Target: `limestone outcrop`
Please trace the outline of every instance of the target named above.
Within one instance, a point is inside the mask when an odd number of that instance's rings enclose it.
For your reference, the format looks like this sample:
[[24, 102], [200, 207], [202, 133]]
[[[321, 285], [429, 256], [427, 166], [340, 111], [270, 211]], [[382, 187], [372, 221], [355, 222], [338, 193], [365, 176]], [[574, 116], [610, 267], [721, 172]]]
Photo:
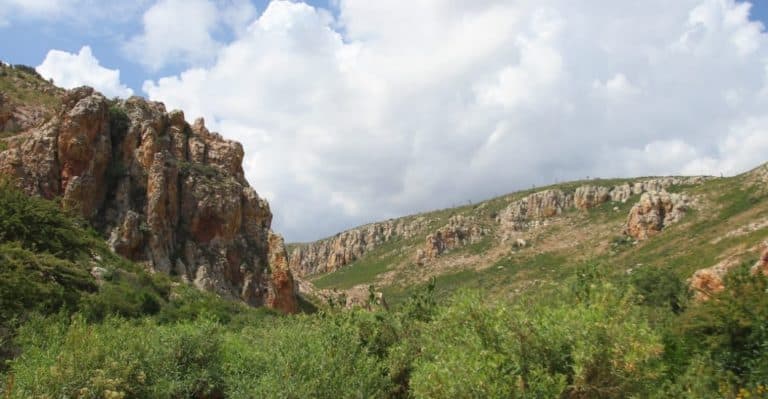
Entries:
[[0, 153], [0, 174], [10, 177], [27, 193], [51, 199], [60, 197], [63, 206], [87, 219], [104, 235], [115, 252], [135, 261], [146, 262], [153, 271], [177, 275], [201, 288], [257, 306], [266, 305], [288, 312], [296, 311], [296, 293], [282, 239], [270, 230], [272, 216], [268, 204], [248, 184], [242, 171], [243, 147], [207, 130], [201, 118], [190, 126], [181, 111], [166, 112], [163, 104], [135, 97], [112, 103], [91, 88], [82, 87], [68, 91], [63, 95], [60, 109], [48, 120], [6, 140], [6, 150]]
[[[666, 193], [665, 189], [674, 186], [702, 184], [709, 177], [695, 176], [693, 177], [663, 177], [642, 180], [610, 187], [595, 185], [583, 185], [576, 188], [573, 193], [568, 193], [560, 189], [549, 189], [534, 193], [512, 202], [503, 210], [499, 214], [496, 219], [501, 228], [502, 239], [510, 238], [519, 234], [546, 224], [548, 219], [558, 216], [571, 209], [587, 210], [608, 202], [627, 202], [632, 196], [647, 193]], [[674, 223], [684, 210], [682, 204], [676, 213], [671, 216], [667, 223]], [[685, 197], [681, 197], [676, 194], [670, 196], [676, 201]]]
[[351, 263], [360, 258], [366, 253], [383, 244], [397, 238], [411, 238], [426, 228], [429, 223], [423, 216], [411, 219], [406, 218], [365, 225], [342, 232], [332, 237], [307, 244], [298, 244], [292, 252], [290, 258], [290, 267], [298, 276], [305, 276], [334, 271]]
[[422, 265], [436, 258], [445, 252], [470, 244], [477, 243], [488, 233], [487, 229], [480, 226], [473, 218], [460, 215], [456, 215], [451, 217], [446, 225], [426, 237], [426, 241], [423, 248], [418, 250], [416, 256], [416, 263]]
[[512, 203], [508, 206], [498, 215], [496, 219], [504, 229], [514, 231], [523, 231], [540, 226], [544, 220], [561, 214], [566, 210], [573, 207], [573, 196], [569, 195], [558, 189], [554, 189], [534, 193]]
[[626, 225], [625, 234], [632, 237], [637, 240], [644, 240], [657, 234], [664, 228], [679, 221], [685, 213], [690, 205], [691, 201], [689, 197], [681, 194], [673, 193], [652, 191], [643, 193], [638, 203], [634, 205], [630, 211]]

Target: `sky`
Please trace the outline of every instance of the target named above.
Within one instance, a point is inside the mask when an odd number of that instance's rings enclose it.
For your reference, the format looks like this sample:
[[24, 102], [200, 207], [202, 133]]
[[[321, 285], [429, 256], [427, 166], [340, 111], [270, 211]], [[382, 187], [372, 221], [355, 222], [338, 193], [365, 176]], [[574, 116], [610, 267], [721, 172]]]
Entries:
[[291, 241], [311, 241], [359, 224], [482, 200], [521, 189], [581, 178], [684, 174], [734, 175], [768, 160], [768, 0], [608, 0], [384, 0], [253, 1], [245, 0], [147, 0], [106, 2], [99, 0], [0, 0], [0, 60], [34, 66], [40, 73], [66, 88], [89, 84], [109, 97], [139, 95], [185, 111], [188, 121], [202, 115], [210, 129], [244, 144], [246, 177], [259, 194], [269, 200], [274, 216], [273, 228]]

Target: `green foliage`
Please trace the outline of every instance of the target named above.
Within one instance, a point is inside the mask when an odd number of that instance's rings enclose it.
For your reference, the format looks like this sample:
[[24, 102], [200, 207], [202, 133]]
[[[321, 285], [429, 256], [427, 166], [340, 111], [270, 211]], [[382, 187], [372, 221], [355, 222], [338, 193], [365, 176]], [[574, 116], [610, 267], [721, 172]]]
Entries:
[[42, 80], [43, 79], [41, 75], [33, 67], [21, 64], [16, 64], [12, 66], [16, 70], [28, 75], [30, 75], [34, 77]]
[[214, 293], [202, 292], [192, 287], [186, 286], [179, 286], [174, 291], [171, 301], [163, 307], [157, 315], [157, 320], [161, 323], [169, 324], [187, 321], [194, 321], [202, 319], [213, 320], [229, 327], [234, 330], [238, 330], [248, 326], [260, 325], [272, 321], [279, 316], [275, 311], [265, 308], [254, 308], [238, 302], [220, 299]]
[[0, 152], [6, 151], [8, 149], [8, 145], [7, 142], [0, 140]]
[[768, 278], [761, 275], [750, 275], [748, 264], [741, 268], [731, 272], [726, 280], [726, 289], [709, 300], [691, 307], [683, 316], [679, 332], [701, 353], [712, 363], [711, 367], [718, 371], [717, 378], [736, 388], [765, 384], [768, 378]]
[[109, 116], [110, 132], [113, 145], [121, 142], [127, 133], [130, 126], [130, 120], [125, 110], [116, 103], [112, 103], [109, 108]]
[[417, 361], [411, 384], [414, 397], [576, 397], [614, 398], [644, 395], [653, 390], [655, 382], [662, 377], [663, 367], [660, 361], [663, 350], [660, 338], [630, 305], [632, 298], [619, 296], [610, 286], [593, 289], [589, 304], [534, 308], [485, 305], [481, 296], [472, 293], [460, 295], [452, 306], [444, 307], [423, 335], [425, 355]]
[[59, 259], [47, 253], [37, 254], [23, 248], [17, 243], [0, 244], [0, 326], [7, 324], [27, 312], [34, 311], [45, 313], [54, 313], [63, 308], [71, 310], [76, 309], [81, 299], [87, 293], [96, 291], [96, 286], [92, 278], [85, 269], [67, 260]]
[[133, 324], [120, 319], [108, 319], [102, 324], [90, 325], [81, 317], [75, 317], [70, 324], [64, 319], [34, 319], [20, 330], [18, 340], [23, 349], [22, 355], [14, 361], [13, 373], [15, 382], [10, 398], [43, 397], [117, 398], [122, 397], [199, 397], [212, 394], [221, 387], [221, 373], [217, 367], [221, 344], [220, 326], [204, 321], [193, 324], [181, 324], [166, 328], [149, 322]]
[[84, 229], [82, 223], [62, 213], [55, 203], [34, 197], [30, 197], [15, 189], [8, 182], [0, 182], [0, 243], [17, 242], [24, 248], [34, 252], [47, 252], [57, 257], [72, 260], [82, 256], [87, 253], [93, 237], [90, 232]]
[[633, 286], [641, 297], [641, 303], [650, 306], [661, 308], [668, 308], [673, 312], [678, 314], [683, 311], [688, 300], [689, 295], [688, 288], [682, 279], [670, 269], [662, 268], [646, 267], [633, 271], [630, 279]]

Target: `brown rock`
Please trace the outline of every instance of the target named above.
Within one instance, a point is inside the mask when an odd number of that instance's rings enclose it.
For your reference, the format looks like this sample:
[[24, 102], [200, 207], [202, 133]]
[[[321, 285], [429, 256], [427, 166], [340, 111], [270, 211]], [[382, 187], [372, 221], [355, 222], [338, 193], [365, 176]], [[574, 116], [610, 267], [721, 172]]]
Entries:
[[8, 140], [8, 150], [0, 153], [0, 172], [13, 178], [25, 192], [51, 198], [60, 196], [64, 207], [78, 212], [109, 237], [108, 242], [114, 251], [134, 261], [146, 262], [154, 271], [175, 274], [203, 289], [212, 290], [226, 297], [238, 298], [254, 306], [267, 305], [289, 312], [296, 311], [295, 292], [282, 241], [270, 231], [272, 216], [267, 202], [259, 197], [244, 178], [241, 164], [243, 157], [242, 146], [207, 131], [201, 119], [190, 127], [181, 111], [166, 113], [163, 104], [132, 97], [117, 104], [128, 116], [125, 131], [111, 131], [108, 100], [89, 88], [78, 88], [65, 93], [62, 99], [62, 109], [46, 123]]
[[644, 240], [657, 234], [665, 227], [679, 221], [685, 213], [689, 205], [690, 201], [687, 196], [673, 193], [663, 192], [647, 192], [642, 195], [640, 200], [630, 211], [625, 229], [626, 234], [638, 240]]
[[353, 262], [375, 248], [398, 237], [410, 238], [423, 231], [429, 224], [427, 220], [422, 217], [405, 218], [370, 224], [362, 226], [336, 234], [335, 236], [307, 244], [300, 244], [291, 252], [290, 263], [291, 270], [299, 276], [303, 276], [334, 271]]
[[482, 228], [475, 222], [473, 218], [460, 215], [456, 215], [451, 217], [446, 225], [426, 237], [425, 244], [422, 249], [417, 250], [416, 259], [417, 263], [422, 265], [436, 258], [447, 251], [464, 246], [468, 244], [479, 242], [487, 233], [486, 229]]
[[606, 187], [589, 185], [585, 185], [577, 188], [574, 194], [574, 203], [575, 207], [581, 210], [586, 210], [597, 206], [610, 200], [611, 198], [610, 189]]
[[724, 279], [728, 272], [740, 264], [740, 259], [733, 257], [720, 262], [714, 266], [696, 271], [692, 277], [688, 281], [692, 291], [694, 291], [694, 298], [699, 301], [708, 300], [712, 295], [725, 290]]

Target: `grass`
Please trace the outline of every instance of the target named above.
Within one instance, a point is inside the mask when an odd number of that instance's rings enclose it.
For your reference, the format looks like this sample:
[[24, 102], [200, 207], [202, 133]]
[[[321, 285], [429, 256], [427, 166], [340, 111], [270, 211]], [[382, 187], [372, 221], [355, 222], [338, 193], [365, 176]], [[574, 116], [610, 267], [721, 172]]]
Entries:
[[413, 240], [394, 239], [380, 246], [360, 259], [336, 271], [315, 277], [312, 282], [317, 288], [324, 289], [330, 288], [343, 289], [347, 289], [359, 284], [369, 283], [375, 280], [377, 276], [388, 271], [396, 264], [404, 258], [404, 252], [403, 248], [409, 243], [413, 243]]

